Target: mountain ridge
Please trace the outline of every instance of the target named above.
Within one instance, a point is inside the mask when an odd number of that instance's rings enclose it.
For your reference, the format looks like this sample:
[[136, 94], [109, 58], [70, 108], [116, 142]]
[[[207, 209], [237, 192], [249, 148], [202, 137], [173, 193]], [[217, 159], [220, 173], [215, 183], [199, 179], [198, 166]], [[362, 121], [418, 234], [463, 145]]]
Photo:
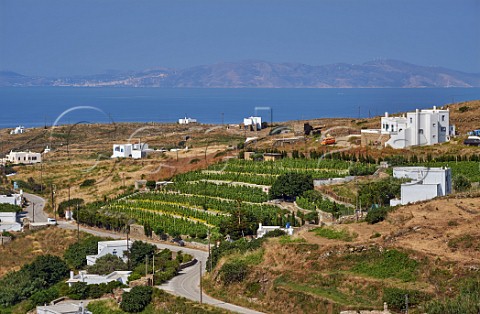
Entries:
[[480, 73], [468, 73], [443, 67], [421, 66], [397, 60], [386, 59], [370, 61], [360, 64], [339, 63], [323, 65], [311, 65], [294, 62], [277, 63], [259, 60], [246, 60], [234, 62], [220, 62], [212, 64], [200, 65], [182, 69], [176, 69], [165, 67], [156, 67], [139, 71], [132, 71], [124, 72], [111, 70], [101, 74], [58, 77], [27, 76], [10, 71], [0, 71], [0, 86], [65, 86], [88, 87], [131, 87], [186, 88], [411, 88], [434, 87], [480, 87]]

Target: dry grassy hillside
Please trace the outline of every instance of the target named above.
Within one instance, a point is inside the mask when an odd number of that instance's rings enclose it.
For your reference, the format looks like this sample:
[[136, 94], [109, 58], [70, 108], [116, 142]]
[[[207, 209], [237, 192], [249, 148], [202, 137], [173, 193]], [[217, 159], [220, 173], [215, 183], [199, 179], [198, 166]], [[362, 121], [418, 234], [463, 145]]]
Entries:
[[[451, 297], [459, 293], [463, 284], [469, 280], [480, 280], [480, 197], [465, 195], [457, 198], [452, 197], [401, 207], [389, 215], [386, 221], [372, 225], [362, 222], [325, 227], [332, 239], [327, 238], [310, 227], [301, 231], [292, 238], [271, 239], [259, 250], [222, 259], [208, 280], [209, 292], [220, 298], [274, 313], [335, 313], [347, 309], [382, 309], [385, 299], [396, 313], [404, 303], [404, 294], [409, 293], [412, 313], [424, 313], [426, 303]], [[226, 264], [235, 264], [239, 262], [249, 269], [241, 282], [224, 283]], [[242, 269], [238, 266], [232, 269]]]
[[33, 261], [34, 258], [40, 255], [50, 254], [59, 256], [63, 256], [64, 252], [69, 245], [74, 243], [78, 240], [75, 231], [62, 229], [53, 227], [50, 227], [45, 229], [36, 231], [27, 231], [23, 233], [16, 234], [17, 237], [9, 244], [0, 247], [0, 277], [10, 271], [19, 270], [23, 265]]

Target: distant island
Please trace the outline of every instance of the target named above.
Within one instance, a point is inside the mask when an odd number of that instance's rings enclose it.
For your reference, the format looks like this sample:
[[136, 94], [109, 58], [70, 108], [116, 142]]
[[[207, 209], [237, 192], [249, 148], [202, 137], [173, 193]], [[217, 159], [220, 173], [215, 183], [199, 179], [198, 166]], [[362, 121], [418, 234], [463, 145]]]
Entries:
[[208, 65], [197, 66], [184, 69], [161, 68], [151, 69], [135, 72], [111, 72], [95, 75], [63, 77], [40, 77], [26, 76], [15, 72], [7, 71], [0, 71], [0, 87], [59, 86], [82, 87], [146, 87], [169, 88], [421, 88], [480, 87], [480, 73], [468, 73], [440, 67], [426, 67], [395, 60], [379, 60], [367, 62], [359, 65], [343, 63], [315, 66], [298, 63], [276, 63], [253, 60], [236, 62], [225, 62]]

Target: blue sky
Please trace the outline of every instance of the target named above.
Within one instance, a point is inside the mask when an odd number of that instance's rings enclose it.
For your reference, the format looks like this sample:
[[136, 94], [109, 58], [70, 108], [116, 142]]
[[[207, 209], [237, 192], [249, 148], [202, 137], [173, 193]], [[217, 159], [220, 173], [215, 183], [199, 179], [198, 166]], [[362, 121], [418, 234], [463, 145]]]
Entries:
[[107, 70], [139, 70], [155, 67], [172, 67], [179, 68], [225, 61], [256, 59], [277, 62], [296, 62], [317, 65], [340, 62], [361, 63], [375, 59], [396, 59], [421, 65], [442, 66], [469, 72], [480, 72], [480, 0], [282, 0], [94, 0], [0, 0], [0, 70], [10, 70], [30, 75], [64, 75], [101, 73]]

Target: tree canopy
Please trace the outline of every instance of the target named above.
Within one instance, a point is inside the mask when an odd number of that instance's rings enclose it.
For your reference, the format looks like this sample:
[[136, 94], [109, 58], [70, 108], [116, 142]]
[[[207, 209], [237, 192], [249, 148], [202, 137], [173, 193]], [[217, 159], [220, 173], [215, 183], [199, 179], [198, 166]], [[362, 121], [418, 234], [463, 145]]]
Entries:
[[112, 254], [107, 254], [97, 259], [94, 265], [88, 267], [88, 272], [93, 274], [106, 275], [111, 273], [114, 271], [120, 271], [127, 270], [127, 264], [119, 257]]
[[296, 173], [285, 173], [287, 174], [280, 175], [273, 184], [271, 188], [269, 193], [271, 199], [282, 198], [285, 200], [292, 200], [306, 191], [313, 189], [313, 180], [312, 176], [308, 174]]

